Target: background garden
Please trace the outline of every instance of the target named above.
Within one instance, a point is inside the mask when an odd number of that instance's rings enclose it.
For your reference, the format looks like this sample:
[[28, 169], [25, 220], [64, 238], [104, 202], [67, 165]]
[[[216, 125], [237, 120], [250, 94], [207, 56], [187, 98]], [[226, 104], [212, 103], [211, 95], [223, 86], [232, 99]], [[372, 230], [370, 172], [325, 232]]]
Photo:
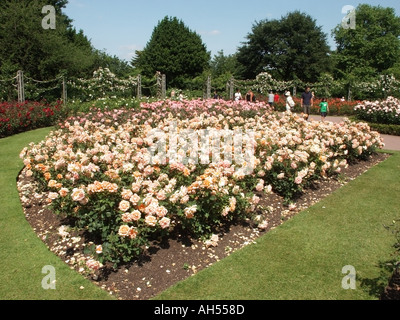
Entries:
[[[141, 101], [170, 97], [191, 99], [214, 97], [214, 93], [227, 100], [233, 98], [233, 92], [239, 89], [244, 96], [251, 88], [259, 100], [265, 101], [270, 89], [281, 94], [281, 101], [277, 106], [277, 110], [284, 110], [284, 92], [289, 90], [298, 98], [306, 86], [311, 86], [318, 100], [325, 97], [330, 99], [331, 115], [359, 116], [360, 120], [381, 124], [374, 127], [384, 133], [398, 134], [398, 107], [395, 100], [390, 100], [390, 111], [383, 106], [385, 116], [381, 116], [382, 112], [371, 107], [371, 103], [400, 95], [400, 51], [399, 47], [400, 21], [392, 8], [376, 7], [361, 4], [356, 10], [357, 20], [357, 29], [345, 29], [340, 24], [332, 31], [337, 45], [336, 50], [331, 51], [327, 44], [327, 37], [311, 16], [301, 12], [292, 12], [278, 20], [264, 20], [255, 23], [235, 55], [225, 56], [222, 51], [212, 58], [200, 37], [176, 17], [166, 17], [155, 27], [151, 38], [144, 49], [136, 52], [136, 56], [129, 62], [95, 49], [81, 30], [75, 30], [70, 19], [62, 11], [68, 1], [53, 1], [57, 14], [57, 30], [45, 30], [36, 22], [35, 17], [40, 14], [44, 1], [19, 2], [10, 0], [2, 2], [0, 18], [2, 22], [1, 37], [4, 44], [0, 50], [0, 96], [3, 102], [0, 109], [0, 137], [30, 129], [55, 124], [58, 119], [65, 118], [81, 111], [88, 111], [92, 106], [111, 109], [123, 107], [138, 108]], [[19, 70], [23, 71], [24, 83], [24, 99], [18, 103], [17, 74]], [[370, 100], [367, 109], [353, 108], [365, 100]], [[316, 107], [312, 113], [319, 113]], [[27, 22], [20, 24], [21, 19]]]
[[[157, 24], [147, 46], [128, 63], [94, 48], [83, 32], [74, 29], [70, 19], [62, 12], [68, 1], [20, 1], [8, 0], [1, 3], [0, 14], [2, 45], [0, 49], [0, 134], [4, 164], [14, 161], [7, 153], [6, 143], [16, 134], [40, 128], [55, 128], [44, 140], [35, 145], [19, 144], [26, 177], [35, 177], [37, 190], [43, 193], [55, 212], [76, 222], [76, 227], [88, 230], [97, 245], [89, 249], [97, 262], [112, 263], [116, 266], [134, 259], [149, 242], [167, 236], [178, 225], [197, 237], [210, 238], [215, 226], [237, 219], [258, 220], [246, 209], [255, 207], [257, 200], [254, 189], [268, 193], [272, 191], [283, 197], [287, 206], [317, 179], [337, 174], [348, 164], [366, 158], [382, 147], [379, 136], [369, 128], [385, 133], [400, 135], [400, 26], [400, 19], [391, 8], [361, 5], [356, 9], [358, 28], [345, 30], [340, 24], [332, 31], [338, 47], [333, 52], [329, 49], [326, 36], [311, 16], [298, 11], [290, 13], [278, 20], [257, 21], [236, 54], [225, 56], [222, 51], [212, 58], [200, 37], [176, 17], [166, 17]], [[152, 146], [147, 140], [150, 127], [167, 128], [172, 120], [178, 121], [180, 130], [187, 128], [204, 129], [206, 124], [217, 128], [256, 128], [257, 166], [255, 174], [245, 178], [236, 176], [223, 163], [216, 166], [149, 166], [142, 146]], [[323, 96], [329, 99], [330, 115], [346, 116], [370, 125], [350, 123], [322, 125], [316, 128], [295, 115], [279, 115], [273, 111], [285, 111], [284, 92], [291, 91], [297, 104], [294, 111], [301, 113], [299, 96], [307, 85], [311, 87], [317, 99], [312, 114], [318, 114], [318, 103]], [[58, 28], [50, 36], [36, 22], [43, 6], [50, 3], [56, 8]], [[251, 89], [256, 95], [259, 103], [231, 103], [236, 88], [244, 94]], [[281, 94], [281, 101], [272, 109], [265, 103], [270, 90]], [[20, 70], [24, 73], [23, 101], [17, 101], [21, 97]], [[383, 258], [376, 249], [370, 258], [375, 261]], [[396, 214], [380, 216], [393, 222]], [[376, 242], [388, 245], [387, 237]], [[212, 179], [215, 175], [222, 179], [219, 183]], [[211, 184], [203, 188], [199, 181]], [[210, 99], [216, 92], [219, 100]], [[391, 170], [383, 165], [386, 175]], [[396, 199], [389, 203], [395, 208]]]

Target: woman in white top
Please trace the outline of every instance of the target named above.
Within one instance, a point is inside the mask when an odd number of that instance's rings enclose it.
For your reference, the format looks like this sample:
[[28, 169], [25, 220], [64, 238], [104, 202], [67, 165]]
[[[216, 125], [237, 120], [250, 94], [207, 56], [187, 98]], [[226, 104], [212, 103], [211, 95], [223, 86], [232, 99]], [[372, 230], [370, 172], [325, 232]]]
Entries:
[[286, 92], [285, 96], [287, 97], [286, 100], [286, 110], [287, 112], [291, 112], [291, 110], [295, 105], [295, 103], [289, 91], [287, 92]]
[[235, 94], [235, 101], [240, 101], [242, 98], [242, 96], [239, 89], [238, 89], [236, 93]]

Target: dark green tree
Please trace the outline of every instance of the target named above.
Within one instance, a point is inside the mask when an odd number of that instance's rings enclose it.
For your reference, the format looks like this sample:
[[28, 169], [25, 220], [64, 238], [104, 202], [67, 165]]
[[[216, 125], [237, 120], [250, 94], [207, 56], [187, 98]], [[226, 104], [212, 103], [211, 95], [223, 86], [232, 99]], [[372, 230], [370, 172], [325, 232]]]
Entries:
[[181, 21], [176, 18], [165, 17], [155, 28], [150, 40], [145, 47], [132, 61], [132, 65], [143, 73], [146, 77], [153, 77], [157, 71], [166, 75], [169, 85], [177, 87], [184, 87], [187, 81], [200, 75], [208, 66], [210, 55], [198, 34], [192, 31]]
[[210, 70], [213, 77], [219, 77], [225, 74], [229, 74], [235, 76], [237, 75], [237, 71], [238, 65], [236, 57], [236, 55], [224, 55], [224, 54], [223, 50], [221, 50], [213, 57], [210, 63]]
[[299, 79], [306, 82], [315, 82], [321, 74], [330, 71], [330, 49], [327, 43], [327, 35], [322, 32], [322, 28], [316, 25], [316, 21], [310, 16], [304, 13], [296, 11], [286, 15], [279, 20], [265, 20], [257, 22], [253, 25], [252, 32], [247, 35], [247, 41], [238, 49], [237, 59], [241, 66], [241, 71], [242, 78], [249, 79], [254, 79], [260, 72], [269, 72], [275, 78], [279, 80], [288, 80]]
[[383, 74], [387, 73], [400, 74], [400, 17], [397, 17], [393, 8], [386, 8], [379, 6], [372, 6], [365, 4], [361, 4], [356, 8], [355, 15], [355, 28], [345, 28], [340, 24], [332, 32], [337, 44], [337, 49], [334, 54], [334, 58], [336, 65], [336, 77], [341, 78], [355, 78], [363, 80], [367, 80], [374, 77], [378, 74]]
[[15, 73], [18, 69], [23, 70], [26, 74], [38, 80], [48, 80], [58, 76], [61, 72], [70, 76], [83, 76], [91, 72], [94, 61], [93, 49], [90, 42], [82, 32], [77, 33], [70, 25], [71, 20], [60, 12], [67, 1], [50, 1], [56, 7], [56, 29], [43, 29], [42, 20], [46, 17], [42, 12], [43, 6], [50, 3], [46, 0], [7, 0], [0, 3], [0, 65], [2, 74], [8, 76]]

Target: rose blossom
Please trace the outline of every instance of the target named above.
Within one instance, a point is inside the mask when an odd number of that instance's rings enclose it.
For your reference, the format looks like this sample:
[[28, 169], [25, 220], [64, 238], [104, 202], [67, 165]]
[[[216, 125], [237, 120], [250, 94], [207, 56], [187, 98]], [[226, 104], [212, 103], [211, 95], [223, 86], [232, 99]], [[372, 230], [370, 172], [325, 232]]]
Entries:
[[103, 251], [102, 252], [102, 247], [103, 246], [99, 245], [97, 246], [96, 247], [96, 252], [97, 254], [101, 254]]
[[50, 192], [48, 196], [49, 199], [54, 200], [58, 198], [59, 196], [59, 194], [54, 192]]
[[67, 188], [61, 188], [59, 191], [60, 196], [62, 197], [66, 197], [68, 195], [69, 191]]
[[165, 217], [163, 218], [159, 221], [159, 223], [162, 229], [165, 229], [169, 227], [170, 225], [170, 219]]
[[124, 189], [121, 193], [122, 198], [125, 200], [129, 200], [132, 195], [133, 195], [132, 191], [128, 189]]
[[86, 266], [90, 269], [93, 270], [97, 270], [102, 267], [102, 264], [98, 261], [96, 261], [92, 259], [86, 262]]
[[125, 211], [129, 210], [130, 206], [130, 203], [128, 201], [124, 200], [122, 200], [119, 205], [119, 210], [124, 211], [122, 212], [127, 212]]
[[139, 192], [141, 187], [141, 184], [139, 183], [132, 183], [132, 184], [131, 188], [133, 192]]
[[130, 197], [129, 201], [133, 204], [132, 205], [136, 206], [140, 200], [140, 196], [136, 195], [138, 194], [134, 194]]
[[126, 225], [122, 225], [119, 229], [118, 234], [122, 237], [127, 237], [129, 233], [130, 227]]
[[156, 217], [152, 216], [153, 215], [148, 215], [145, 219], [146, 224], [150, 226], [154, 226], [152, 227], [156, 226], [157, 222], [157, 221]]
[[130, 239], [136, 239], [136, 238], [138, 234], [138, 233], [137, 229], [132, 227], [133, 228], [130, 228], [128, 232], [128, 237], [129, 235]]
[[141, 212], [139, 210], [135, 210], [131, 213], [131, 217], [133, 221], [138, 221], [141, 217]]
[[123, 222], [127, 223], [132, 222], [133, 218], [132, 220], [132, 216], [131, 213], [124, 213], [121, 218]]
[[85, 191], [82, 189], [78, 188], [74, 188], [71, 196], [73, 201], [79, 202], [84, 200], [85, 198]]

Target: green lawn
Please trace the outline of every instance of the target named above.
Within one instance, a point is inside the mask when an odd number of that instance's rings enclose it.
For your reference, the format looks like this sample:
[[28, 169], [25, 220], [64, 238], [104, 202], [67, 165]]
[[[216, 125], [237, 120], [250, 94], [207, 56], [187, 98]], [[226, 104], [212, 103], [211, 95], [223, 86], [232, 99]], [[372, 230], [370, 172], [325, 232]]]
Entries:
[[[99, 288], [71, 269], [57, 257], [53, 255], [35, 234], [26, 220], [19, 199], [18, 192], [16, 188], [16, 178], [23, 165], [19, 157], [20, 151], [31, 142], [37, 142], [41, 140], [49, 133], [51, 129], [41, 129], [0, 140], [0, 270], [0, 299], [15, 300], [54, 300], [63, 299], [67, 300], [90, 299], [109, 299], [109, 294]], [[43, 290], [42, 279], [50, 274], [42, 272], [42, 268], [47, 265], [55, 267], [55, 289]]]
[[[394, 218], [400, 218], [400, 153], [395, 153], [391, 158], [368, 172], [316, 205], [303, 212], [288, 222], [259, 239], [257, 243], [235, 253], [219, 263], [180, 283], [158, 296], [157, 299], [240, 300], [361, 300], [379, 299], [380, 292], [386, 284], [391, 272], [381, 266], [392, 259], [394, 238], [382, 225], [391, 223]], [[352, 265], [356, 271], [356, 290], [346, 290], [342, 289], [342, 278], [348, 274], [342, 274], [342, 267]]]
[[[291, 299], [349, 299], [360, 300], [377, 299], [381, 289], [391, 274], [381, 266], [390, 259], [394, 237], [382, 227], [400, 216], [400, 182], [400, 153], [395, 153], [391, 158], [350, 183], [327, 198], [259, 239], [257, 243], [235, 253], [226, 259], [171, 288], [157, 298], [174, 300], [195, 299], [205, 300], [212, 299], [246, 300]], [[18, 153], [30, 142], [36, 142], [44, 138], [51, 129], [42, 129], [0, 140], [0, 267], [0, 299], [34, 300], [63, 299], [111, 299], [109, 295], [71, 269], [48, 250], [31, 229], [23, 214], [16, 188], [16, 178], [23, 165]], [[342, 285], [342, 268], [347, 265], [353, 265], [357, 273], [356, 290], [343, 290]], [[56, 290], [46, 290], [42, 288], [42, 279], [47, 275], [42, 273], [42, 268], [47, 265], [53, 266], [56, 271]]]

